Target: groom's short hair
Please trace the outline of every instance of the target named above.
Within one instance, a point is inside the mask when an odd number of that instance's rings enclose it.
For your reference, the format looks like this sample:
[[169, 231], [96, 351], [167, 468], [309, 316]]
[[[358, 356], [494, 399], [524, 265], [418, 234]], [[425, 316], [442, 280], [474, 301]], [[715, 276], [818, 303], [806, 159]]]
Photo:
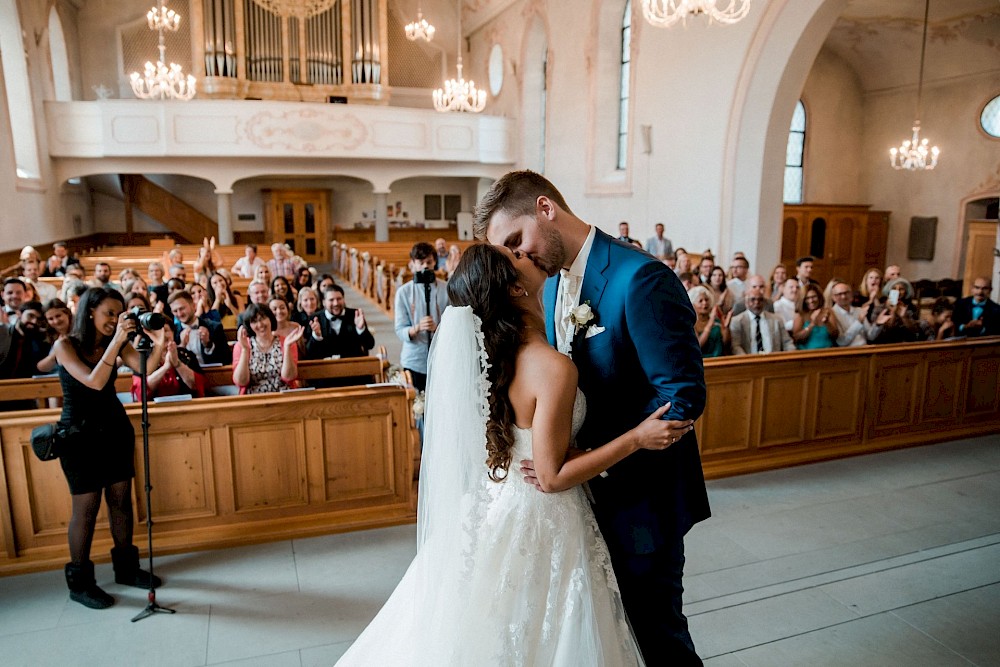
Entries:
[[473, 226], [474, 236], [480, 240], [485, 240], [489, 222], [493, 215], [501, 211], [513, 217], [533, 214], [538, 196], [546, 196], [568, 213], [573, 214], [558, 189], [542, 175], [529, 170], [509, 172], [496, 181], [476, 206]]

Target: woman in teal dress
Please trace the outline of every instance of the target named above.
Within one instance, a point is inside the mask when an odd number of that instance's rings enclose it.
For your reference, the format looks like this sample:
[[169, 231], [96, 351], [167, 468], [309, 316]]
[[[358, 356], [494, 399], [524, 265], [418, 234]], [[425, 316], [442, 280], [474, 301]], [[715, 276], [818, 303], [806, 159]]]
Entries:
[[837, 321], [830, 308], [826, 307], [824, 297], [818, 285], [810, 284], [806, 288], [802, 298], [802, 302], [794, 321], [792, 336], [798, 349], [820, 349], [834, 347], [839, 334], [839, 329]]
[[731, 341], [729, 325], [732, 313], [723, 314], [720, 309], [714, 302], [713, 292], [704, 286], [698, 285], [693, 287], [687, 292], [697, 317], [695, 329], [704, 358], [723, 356]]

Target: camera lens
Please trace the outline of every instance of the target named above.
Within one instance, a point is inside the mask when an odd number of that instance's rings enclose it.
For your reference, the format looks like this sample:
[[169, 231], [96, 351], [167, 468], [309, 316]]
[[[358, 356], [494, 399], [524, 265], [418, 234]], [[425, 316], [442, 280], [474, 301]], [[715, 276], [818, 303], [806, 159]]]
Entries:
[[138, 316], [138, 324], [147, 330], [151, 331], [163, 329], [166, 323], [166, 319], [162, 314], [154, 312], [144, 312]]

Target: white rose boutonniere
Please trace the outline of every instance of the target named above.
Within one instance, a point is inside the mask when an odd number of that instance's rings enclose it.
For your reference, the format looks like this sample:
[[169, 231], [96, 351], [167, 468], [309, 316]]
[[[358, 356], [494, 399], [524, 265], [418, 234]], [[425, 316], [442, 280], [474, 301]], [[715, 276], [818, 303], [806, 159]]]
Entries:
[[570, 315], [571, 322], [574, 326], [577, 333], [583, 328], [590, 327], [596, 316], [588, 301], [573, 309]]

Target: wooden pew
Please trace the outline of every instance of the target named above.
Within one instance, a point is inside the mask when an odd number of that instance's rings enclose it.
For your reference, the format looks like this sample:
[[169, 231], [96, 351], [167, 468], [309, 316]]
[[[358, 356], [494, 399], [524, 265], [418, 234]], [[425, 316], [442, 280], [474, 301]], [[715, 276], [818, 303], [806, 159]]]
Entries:
[[[380, 347], [380, 356], [373, 356], [328, 360], [303, 360], [299, 362], [299, 378], [307, 383], [312, 380], [367, 376], [371, 376], [374, 382], [379, 383], [387, 381], [385, 374], [389, 364], [386, 358], [384, 347]], [[62, 397], [62, 392], [59, 379], [55, 375], [28, 379], [0, 380], [0, 396], [5, 400], [43, 400], [50, 397]], [[233, 369], [232, 364], [219, 367], [204, 368], [206, 379], [206, 393], [210, 395], [219, 388], [233, 385], [232, 379]], [[115, 381], [116, 392], [126, 393], [131, 391], [133, 374], [123, 372]]]
[[[154, 404], [149, 408], [152, 503], [157, 553], [166, 554], [407, 523], [415, 520], [417, 471], [419, 464], [418, 436], [412, 416], [412, 391], [396, 385], [322, 390], [300, 393], [218, 398], [174, 404]], [[68, 560], [66, 529], [70, 516], [70, 495], [58, 462], [40, 462], [31, 451], [30, 432], [32, 427], [56, 420], [57, 409], [0, 413], [0, 575], [58, 568]], [[126, 408], [136, 432], [136, 478], [133, 488], [136, 518], [141, 524], [148, 514], [145, 502], [139, 405]], [[100, 516], [93, 548], [93, 560], [106, 561], [112, 545], [105, 515]], [[145, 530], [136, 530], [136, 543], [145, 547]]]

